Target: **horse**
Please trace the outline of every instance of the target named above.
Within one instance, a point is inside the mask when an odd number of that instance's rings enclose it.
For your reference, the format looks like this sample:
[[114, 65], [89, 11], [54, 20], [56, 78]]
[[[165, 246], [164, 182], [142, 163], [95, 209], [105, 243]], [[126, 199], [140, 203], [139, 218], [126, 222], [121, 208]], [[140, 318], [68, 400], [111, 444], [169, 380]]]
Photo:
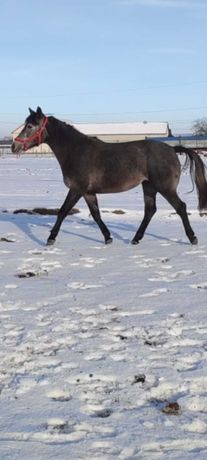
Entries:
[[158, 192], [167, 200], [181, 218], [185, 232], [191, 244], [195, 245], [198, 241], [190, 224], [187, 213], [186, 204], [181, 200], [176, 191], [182, 170], [177, 153], [185, 153], [192, 180], [196, 186], [198, 198], [198, 207], [200, 211], [207, 209], [207, 182], [205, 172], [205, 166], [202, 160], [195, 151], [180, 145], [173, 147], [162, 142], [150, 140], [141, 140], [117, 143], [104, 142], [97, 138], [90, 137], [80, 132], [72, 126], [52, 116], [46, 116], [38, 106], [36, 111], [29, 108], [29, 115], [26, 119], [23, 129], [14, 140], [12, 146], [12, 153], [25, 151], [44, 142], [48, 144], [58, 160], [63, 176], [63, 180], [69, 191], [63, 204], [59, 210], [56, 221], [47, 240], [47, 245], [54, 244], [62, 223], [65, 218], [81, 197], [85, 199], [91, 214], [103, 235], [106, 244], [112, 243], [112, 237], [108, 228], [102, 220], [96, 194], [102, 194], [123, 192], [142, 184], [144, 199], [144, 217], [131, 243], [135, 245], [143, 238], [146, 229], [156, 211], [156, 196]]

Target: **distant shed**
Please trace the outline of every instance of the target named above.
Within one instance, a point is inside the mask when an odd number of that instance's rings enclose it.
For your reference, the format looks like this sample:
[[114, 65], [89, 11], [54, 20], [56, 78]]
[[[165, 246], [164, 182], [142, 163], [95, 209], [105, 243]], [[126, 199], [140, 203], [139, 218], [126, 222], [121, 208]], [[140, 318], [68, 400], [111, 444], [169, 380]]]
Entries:
[[[167, 122], [135, 122], [105, 123], [71, 123], [74, 128], [83, 133], [91, 137], [96, 137], [105, 142], [111, 142], [113, 143], [140, 140], [147, 138], [164, 137], [168, 137], [170, 134], [170, 130], [169, 126]], [[51, 150], [47, 144], [43, 144], [38, 147], [32, 148], [27, 152], [38, 153], [51, 153]], [[24, 125], [21, 125], [12, 132], [13, 139], [17, 136], [22, 129]]]

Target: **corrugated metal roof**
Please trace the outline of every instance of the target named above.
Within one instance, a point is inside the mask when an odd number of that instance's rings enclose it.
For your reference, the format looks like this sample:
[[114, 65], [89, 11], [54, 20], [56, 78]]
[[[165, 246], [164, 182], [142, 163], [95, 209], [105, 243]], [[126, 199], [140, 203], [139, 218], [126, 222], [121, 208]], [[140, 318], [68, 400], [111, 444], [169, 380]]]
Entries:
[[88, 135], [118, 135], [116, 134], [123, 135], [137, 135], [135, 134], [144, 135], [150, 135], [154, 134], [157, 135], [168, 134], [168, 122], [134, 122], [128, 123], [122, 122], [124, 123], [74, 123], [73, 126], [78, 130]]

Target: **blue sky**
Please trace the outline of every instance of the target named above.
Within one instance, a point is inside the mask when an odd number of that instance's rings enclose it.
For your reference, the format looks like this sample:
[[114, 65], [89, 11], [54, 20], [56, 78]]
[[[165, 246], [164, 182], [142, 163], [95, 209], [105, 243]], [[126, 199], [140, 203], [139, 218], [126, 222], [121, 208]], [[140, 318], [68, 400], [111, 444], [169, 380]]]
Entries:
[[35, 0], [1, 0], [1, 21], [0, 36], [1, 50], [0, 59], [1, 63], [0, 82], [1, 95], [0, 102], [0, 135], [6, 135], [26, 118], [29, 106], [35, 108], [39, 104], [46, 113], [52, 113], [58, 118], [79, 122], [132, 121], [169, 121], [174, 133], [189, 131], [195, 119], [207, 116], [207, 61], [206, 57], [207, 35], [207, 0]]

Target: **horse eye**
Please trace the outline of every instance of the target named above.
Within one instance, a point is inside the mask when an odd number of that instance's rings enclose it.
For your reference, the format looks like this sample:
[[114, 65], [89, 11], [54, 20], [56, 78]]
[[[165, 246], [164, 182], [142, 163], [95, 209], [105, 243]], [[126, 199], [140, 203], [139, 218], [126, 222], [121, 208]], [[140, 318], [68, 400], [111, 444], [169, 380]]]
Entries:
[[32, 129], [33, 127], [33, 125], [29, 123], [28, 125], [27, 123], [27, 128]]

